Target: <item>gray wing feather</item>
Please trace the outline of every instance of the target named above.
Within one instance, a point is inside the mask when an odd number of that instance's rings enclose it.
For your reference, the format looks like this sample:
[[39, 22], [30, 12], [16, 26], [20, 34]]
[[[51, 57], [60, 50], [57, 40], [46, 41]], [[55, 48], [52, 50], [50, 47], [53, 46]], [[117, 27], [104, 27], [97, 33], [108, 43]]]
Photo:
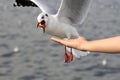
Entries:
[[56, 14], [57, 12], [57, 11], [54, 7], [49, 4], [44, 0], [30, 0], [37, 5], [42, 11], [43, 12], [45, 12], [49, 14]]
[[67, 23], [73, 24], [77, 24], [77, 23], [81, 24], [84, 20], [88, 12], [88, 10], [90, 3], [91, 0], [62, 0], [61, 5], [57, 14], [58, 19], [61, 21], [63, 21]]

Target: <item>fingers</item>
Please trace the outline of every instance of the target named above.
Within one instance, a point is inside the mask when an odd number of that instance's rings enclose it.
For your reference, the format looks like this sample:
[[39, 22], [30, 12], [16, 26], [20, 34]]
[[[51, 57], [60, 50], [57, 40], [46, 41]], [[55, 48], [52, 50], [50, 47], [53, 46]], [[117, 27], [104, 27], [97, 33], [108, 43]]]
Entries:
[[76, 48], [77, 45], [75, 44], [77, 44], [76, 41], [71, 39], [72, 40], [65, 40], [67, 39], [63, 40], [58, 38], [52, 37], [51, 40], [61, 44], [67, 46], [65, 47]]
[[61, 44], [66, 45], [65, 42], [67, 41], [59, 39], [54, 37], [52, 37], [51, 40]]

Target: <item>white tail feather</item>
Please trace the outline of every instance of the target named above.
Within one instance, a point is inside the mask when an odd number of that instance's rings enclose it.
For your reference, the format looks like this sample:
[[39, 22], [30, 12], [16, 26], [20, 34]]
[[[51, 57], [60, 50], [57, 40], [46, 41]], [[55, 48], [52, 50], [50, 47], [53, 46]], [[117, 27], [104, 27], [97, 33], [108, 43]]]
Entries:
[[[91, 52], [87, 51], [82, 51], [74, 49], [72, 49], [72, 51], [73, 55], [77, 58], [79, 58], [83, 56], [86, 56]], [[67, 47], [67, 51], [70, 52], [70, 48]]]

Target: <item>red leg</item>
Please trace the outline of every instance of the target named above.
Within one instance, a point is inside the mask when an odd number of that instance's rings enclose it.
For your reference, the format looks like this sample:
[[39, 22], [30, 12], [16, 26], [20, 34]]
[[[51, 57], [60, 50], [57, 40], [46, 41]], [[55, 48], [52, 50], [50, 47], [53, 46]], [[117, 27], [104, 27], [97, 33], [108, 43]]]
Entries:
[[69, 61], [69, 54], [68, 56], [66, 49], [66, 45], [64, 48], [64, 59], [67, 64]]
[[73, 61], [73, 57], [74, 57], [72, 53], [72, 47], [70, 51], [69, 62]]

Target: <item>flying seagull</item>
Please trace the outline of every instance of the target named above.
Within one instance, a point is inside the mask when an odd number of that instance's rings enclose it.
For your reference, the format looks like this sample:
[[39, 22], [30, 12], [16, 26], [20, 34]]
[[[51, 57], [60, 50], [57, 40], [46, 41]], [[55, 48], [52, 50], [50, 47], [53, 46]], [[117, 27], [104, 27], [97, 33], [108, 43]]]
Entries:
[[[85, 19], [85, 18], [87, 15], [91, 0], [61, 0], [61, 4], [58, 10], [57, 10], [52, 6], [49, 4], [44, 0], [30, 0], [34, 3], [42, 10], [42, 11], [43, 12], [38, 15], [37, 20], [38, 22], [37, 27], [41, 28], [43, 31], [44, 32], [45, 32], [53, 36], [56, 36], [63, 39], [74, 39], [80, 37], [80, 36], [74, 25], [75, 24], [82, 24]], [[64, 49], [65, 50], [64, 55], [64, 59], [66, 63], [73, 61], [74, 57], [79, 58], [82, 56], [86, 56], [89, 52], [87, 51], [88, 52], [79, 51], [75, 49], [69, 48], [65, 46]], [[69, 51], [69, 55], [68, 53]]]

